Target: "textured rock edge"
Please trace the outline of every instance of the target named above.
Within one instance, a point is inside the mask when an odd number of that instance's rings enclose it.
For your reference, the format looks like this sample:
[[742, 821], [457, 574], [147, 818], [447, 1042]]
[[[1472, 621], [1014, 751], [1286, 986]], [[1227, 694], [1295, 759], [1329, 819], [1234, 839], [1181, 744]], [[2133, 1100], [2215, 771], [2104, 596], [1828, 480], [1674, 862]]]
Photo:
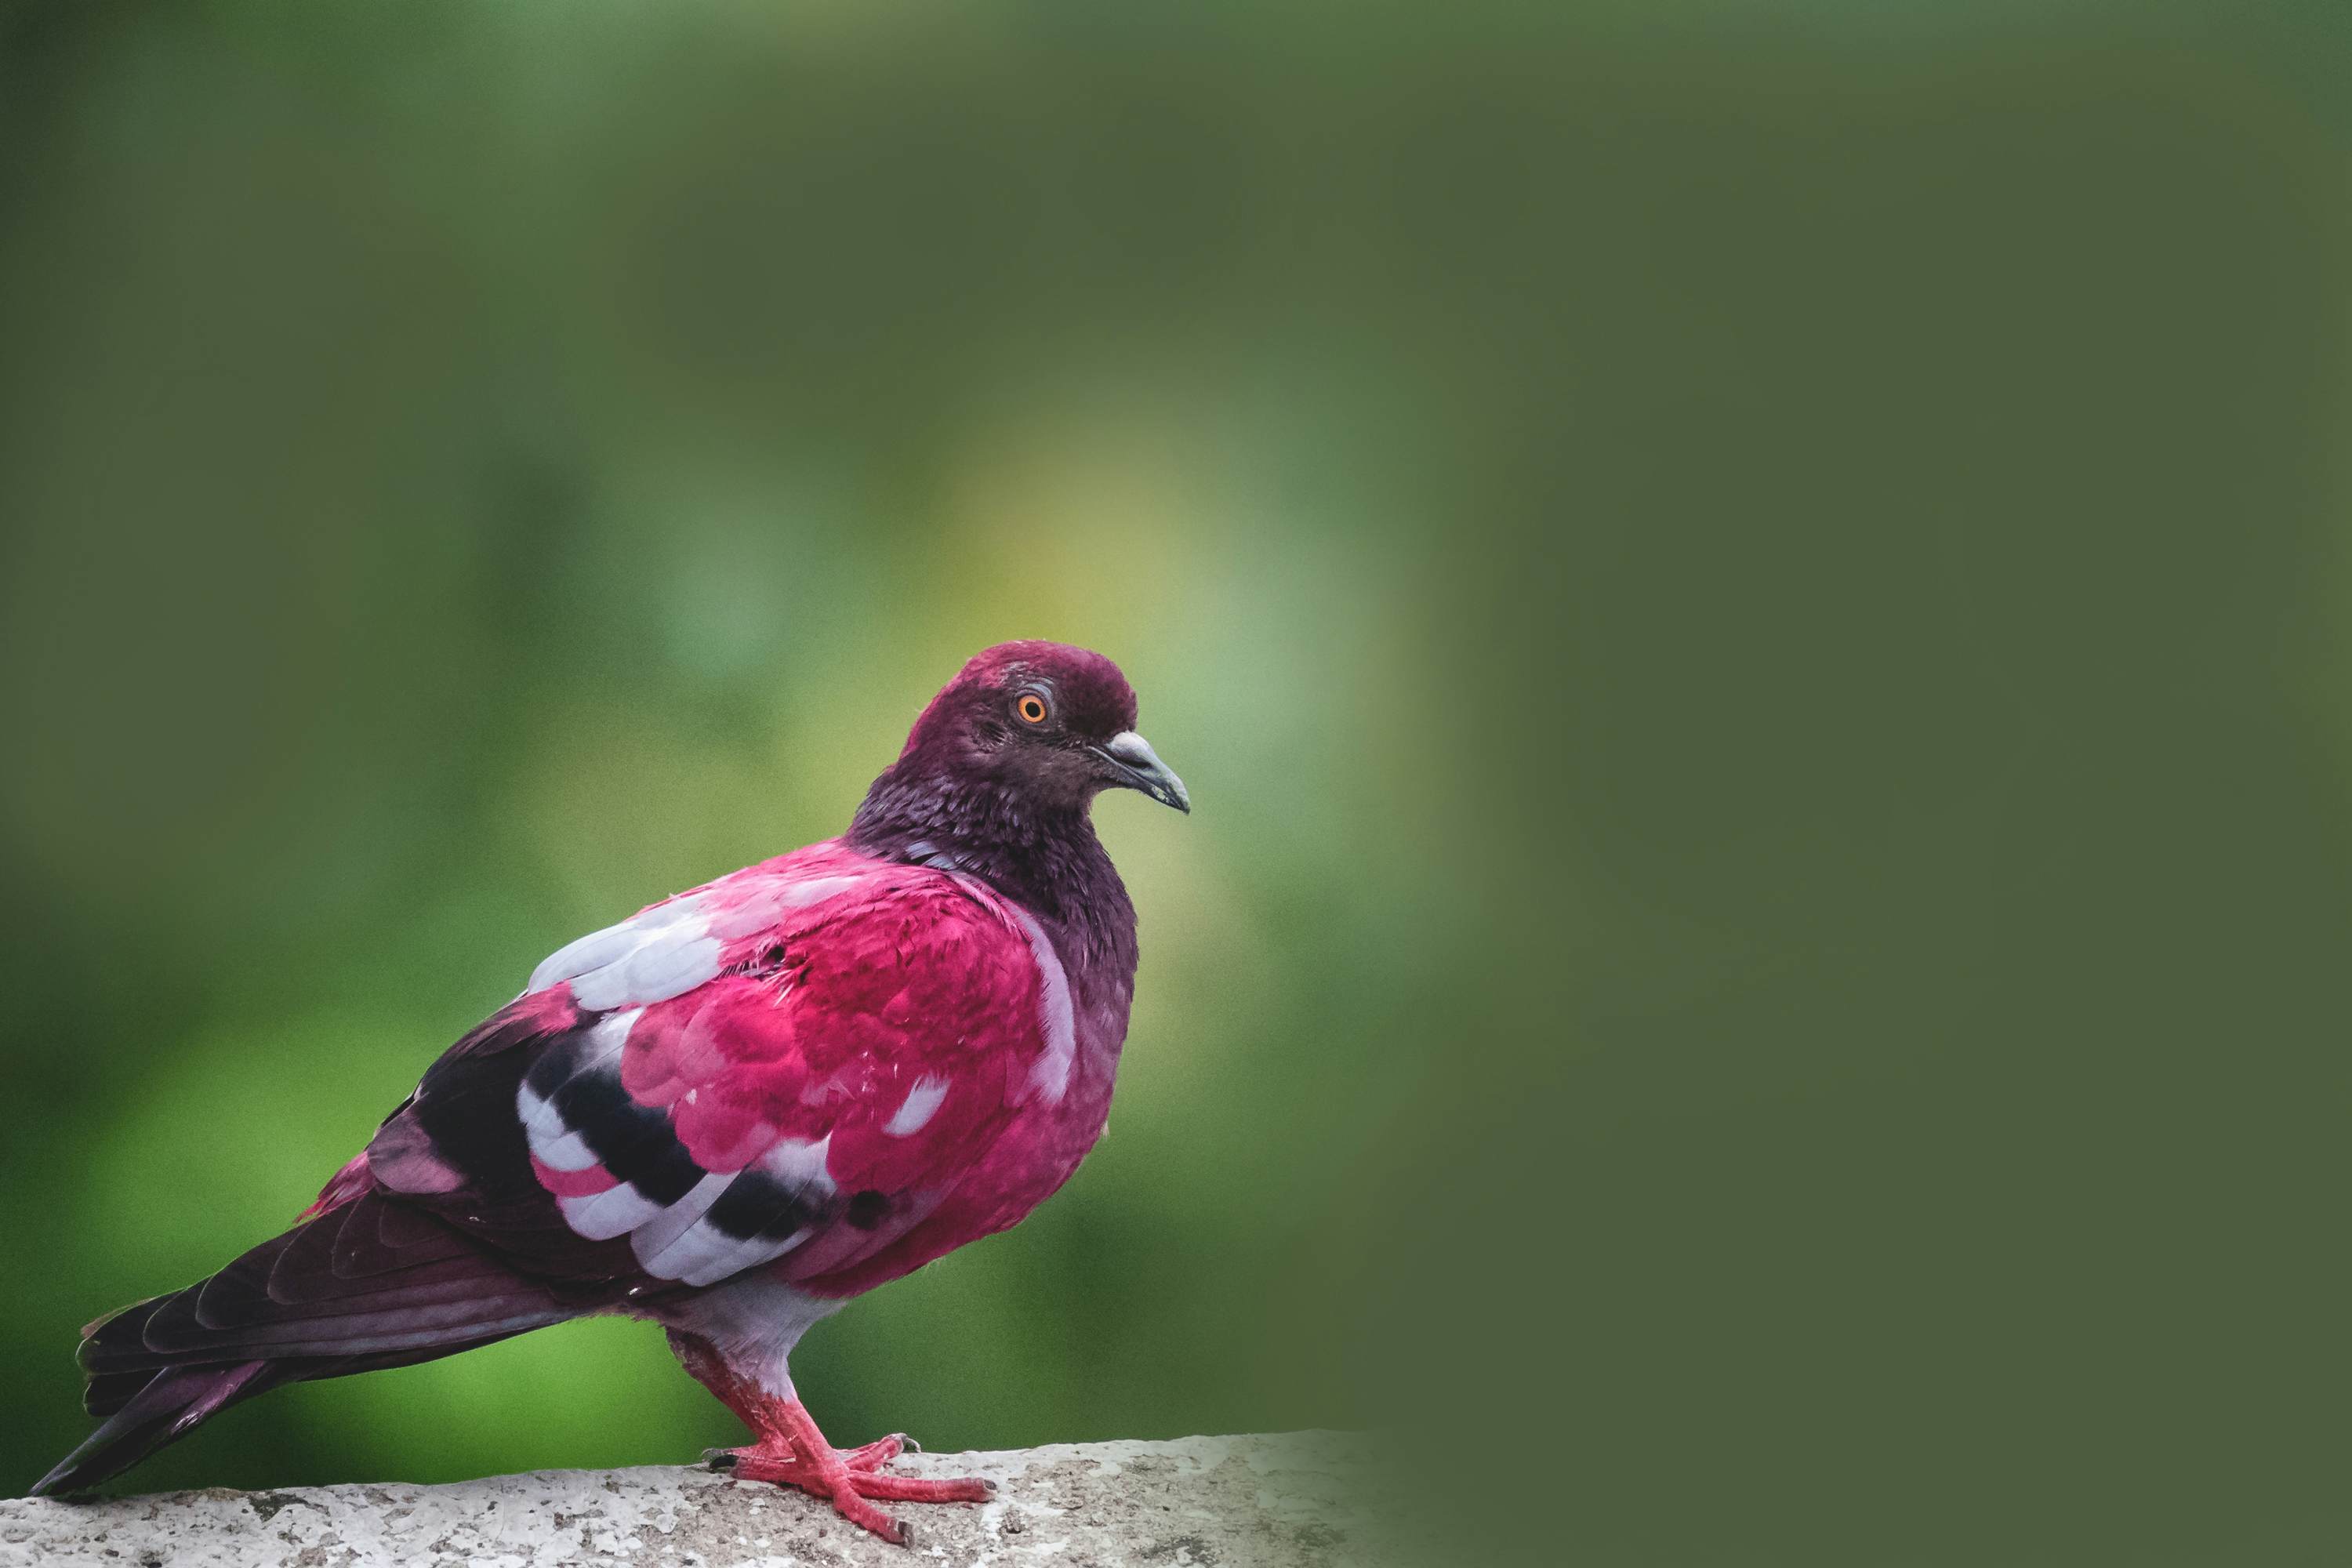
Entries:
[[1142, 1565], [1148, 1568], [1265, 1568], [1393, 1562], [1379, 1500], [1381, 1447], [1364, 1434], [1313, 1432], [1050, 1446], [1027, 1450], [904, 1456], [892, 1468], [917, 1476], [980, 1475], [998, 1482], [997, 1497], [981, 1505], [889, 1504], [914, 1530], [910, 1548], [892, 1548], [847, 1526], [817, 1499], [688, 1467], [524, 1473], [446, 1486], [381, 1483], [246, 1493], [219, 1489], [81, 1502], [0, 1500], [0, 1564], [102, 1568], [372, 1568], [375, 1564], [709, 1568], [790, 1563]]

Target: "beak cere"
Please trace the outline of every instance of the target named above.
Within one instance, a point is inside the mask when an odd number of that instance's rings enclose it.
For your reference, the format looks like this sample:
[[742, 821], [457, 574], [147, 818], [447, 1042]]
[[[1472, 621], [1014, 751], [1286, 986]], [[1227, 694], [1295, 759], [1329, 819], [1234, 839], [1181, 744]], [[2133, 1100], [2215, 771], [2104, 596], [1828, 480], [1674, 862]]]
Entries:
[[1162, 804], [1189, 814], [1189, 795], [1180, 778], [1162, 763], [1148, 742], [1139, 732], [1124, 731], [1096, 751], [1109, 765], [1115, 785], [1137, 789]]

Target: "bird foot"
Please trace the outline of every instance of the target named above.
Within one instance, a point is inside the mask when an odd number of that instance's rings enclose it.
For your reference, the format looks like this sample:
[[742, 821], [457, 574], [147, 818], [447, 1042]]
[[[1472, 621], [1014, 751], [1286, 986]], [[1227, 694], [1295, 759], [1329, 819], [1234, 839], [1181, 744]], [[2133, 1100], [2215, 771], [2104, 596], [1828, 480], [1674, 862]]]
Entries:
[[912, 1538], [908, 1526], [880, 1510], [871, 1500], [925, 1502], [981, 1502], [994, 1495], [994, 1483], [973, 1478], [937, 1479], [892, 1476], [880, 1468], [908, 1447], [905, 1437], [893, 1435], [853, 1450], [819, 1447], [820, 1458], [811, 1461], [791, 1442], [778, 1438], [745, 1447], [708, 1451], [705, 1462], [740, 1479], [793, 1486], [830, 1501], [845, 1519], [894, 1544], [908, 1545]]
[[831, 1502], [843, 1518], [894, 1544], [908, 1544], [908, 1528], [878, 1509], [873, 1500], [930, 1502], [981, 1502], [994, 1495], [994, 1483], [983, 1479], [914, 1478], [887, 1474], [882, 1467], [914, 1445], [900, 1433], [853, 1449], [835, 1448], [788, 1386], [782, 1393], [734, 1370], [709, 1341], [673, 1329], [670, 1342], [689, 1372], [712, 1390], [759, 1437], [751, 1447], [706, 1451], [704, 1462], [738, 1479], [795, 1487]]

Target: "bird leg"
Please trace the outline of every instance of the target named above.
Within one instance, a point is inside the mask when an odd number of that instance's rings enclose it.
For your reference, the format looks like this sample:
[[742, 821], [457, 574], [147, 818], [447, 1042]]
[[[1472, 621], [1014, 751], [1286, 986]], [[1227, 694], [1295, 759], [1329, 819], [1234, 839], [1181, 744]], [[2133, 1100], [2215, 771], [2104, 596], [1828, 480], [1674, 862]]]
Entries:
[[842, 1517], [894, 1544], [908, 1544], [911, 1536], [907, 1525], [883, 1512], [871, 1500], [931, 1502], [984, 1502], [994, 1492], [993, 1483], [979, 1479], [929, 1479], [890, 1475], [881, 1468], [908, 1447], [903, 1435], [892, 1435], [854, 1449], [834, 1448], [795, 1396], [774, 1394], [727, 1366], [707, 1340], [671, 1331], [672, 1346], [686, 1367], [743, 1421], [758, 1440], [746, 1447], [709, 1450], [707, 1461], [740, 1479], [793, 1486], [831, 1501]]

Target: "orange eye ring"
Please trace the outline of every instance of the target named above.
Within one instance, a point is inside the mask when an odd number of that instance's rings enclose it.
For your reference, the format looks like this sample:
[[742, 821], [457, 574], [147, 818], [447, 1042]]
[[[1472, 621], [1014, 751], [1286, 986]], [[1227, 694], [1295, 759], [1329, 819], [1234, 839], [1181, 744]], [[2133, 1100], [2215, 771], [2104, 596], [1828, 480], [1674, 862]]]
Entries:
[[1015, 703], [1015, 712], [1024, 722], [1032, 725], [1043, 724], [1047, 716], [1047, 708], [1044, 699], [1033, 693], [1027, 693], [1021, 696]]

